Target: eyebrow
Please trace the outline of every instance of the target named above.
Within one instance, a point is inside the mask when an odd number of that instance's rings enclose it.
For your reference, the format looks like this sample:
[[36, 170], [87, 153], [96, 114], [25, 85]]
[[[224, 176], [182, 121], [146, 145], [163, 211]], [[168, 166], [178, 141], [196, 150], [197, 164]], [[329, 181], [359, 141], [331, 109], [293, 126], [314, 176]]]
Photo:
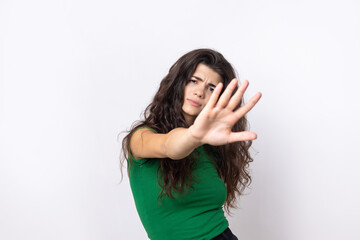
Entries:
[[[192, 77], [198, 80], [203, 81], [205, 81], [199, 77], [198, 77], [194, 75]], [[207, 84], [212, 87], [216, 87], [217, 86], [211, 83]]]

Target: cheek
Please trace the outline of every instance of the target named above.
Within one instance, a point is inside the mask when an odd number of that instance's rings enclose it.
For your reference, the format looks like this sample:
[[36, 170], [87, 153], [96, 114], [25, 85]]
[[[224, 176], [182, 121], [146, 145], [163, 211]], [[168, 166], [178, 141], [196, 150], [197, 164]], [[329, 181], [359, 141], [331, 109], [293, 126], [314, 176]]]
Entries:
[[188, 85], [186, 85], [184, 89], [184, 96], [187, 96], [188, 95], [190, 90], [190, 86]]

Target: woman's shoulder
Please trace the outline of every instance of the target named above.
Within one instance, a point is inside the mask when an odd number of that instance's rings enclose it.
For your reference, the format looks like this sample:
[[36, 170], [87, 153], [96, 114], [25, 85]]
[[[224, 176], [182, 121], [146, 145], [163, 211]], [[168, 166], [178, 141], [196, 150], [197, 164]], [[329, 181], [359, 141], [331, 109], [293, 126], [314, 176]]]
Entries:
[[140, 126], [135, 128], [132, 134], [130, 141], [130, 148], [132, 155], [136, 158], [161, 158], [165, 157], [164, 148], [164, 144], [166, 140], [167, 135], [159, 133], [153, 128], [148, 126]]
[[[145, 133], [157, 133], [154, 129], [148, 126], [142, 126], [138, 127], [135, 127], [131, 134], [130, 141], [131, 142], [132, 140], [134, 143], [134, 139], [136, 139], [143, 135]], [[130, 147], [129, 149], [129, 159], [130, 159], [136, 163], [140, 163], [141, 164], [147, 161], [147, 159], [146, 158], [136, 157]], [[130, 143], [130, 146], [133, 145], [133, 149], [134, 148], [134, 144], [133, 144]], [[139, 145], [137, 144], [135, 144], [135, 145]], [[138, 142], [137, 140], [136, 142]]]
[[136, 139], [140, 137], [144, 134], [146, 133], [147, 134], [149, 133], [152, 134], [156, 133], [155, 134], [158, 132], [156, 130], [148, 126], [142, 126], [138, 127], [135, 127], [131, 134], [130, 141], [130, 142], [133, 141], [134, 137]]

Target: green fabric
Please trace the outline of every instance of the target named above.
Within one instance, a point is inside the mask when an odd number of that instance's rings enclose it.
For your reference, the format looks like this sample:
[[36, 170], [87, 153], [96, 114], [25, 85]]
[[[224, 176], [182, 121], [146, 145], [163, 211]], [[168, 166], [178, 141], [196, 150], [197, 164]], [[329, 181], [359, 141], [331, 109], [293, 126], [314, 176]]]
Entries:
[[158, 198], [161, 189], [157, 181], [157, 172], [160, 159], [132, 159], [133, 164], [130, 169], [130, 183], [137, 210], [143, 225], [150, 239], [155, 240], [210, 239], [222, 233], [229, 225], [226, 219], [222, 208], [227, 196], [226, 186], [219, 176], [214, 165], [206, 155], [202, 146], [197, 149], [199, 153], [193, 172], [197, 180], [192, 183], [192, 187], [187, 194], [174, 194], [175, 200], [164, 196], [159, 203]]

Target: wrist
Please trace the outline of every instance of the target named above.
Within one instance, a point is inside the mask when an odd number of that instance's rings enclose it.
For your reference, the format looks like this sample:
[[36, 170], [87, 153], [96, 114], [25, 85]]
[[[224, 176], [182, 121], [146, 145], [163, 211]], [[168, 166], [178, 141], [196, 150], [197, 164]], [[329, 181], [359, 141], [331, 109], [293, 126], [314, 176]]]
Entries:
[[198, 147], [204, 144], [202, 141], [202, 138], [196, 136], [196, 134], [194, 134], [194, 128], [192, 124], [188, 129], [188, 133], [189, 141], [191, 142], [196, 146], [194, 147]]

